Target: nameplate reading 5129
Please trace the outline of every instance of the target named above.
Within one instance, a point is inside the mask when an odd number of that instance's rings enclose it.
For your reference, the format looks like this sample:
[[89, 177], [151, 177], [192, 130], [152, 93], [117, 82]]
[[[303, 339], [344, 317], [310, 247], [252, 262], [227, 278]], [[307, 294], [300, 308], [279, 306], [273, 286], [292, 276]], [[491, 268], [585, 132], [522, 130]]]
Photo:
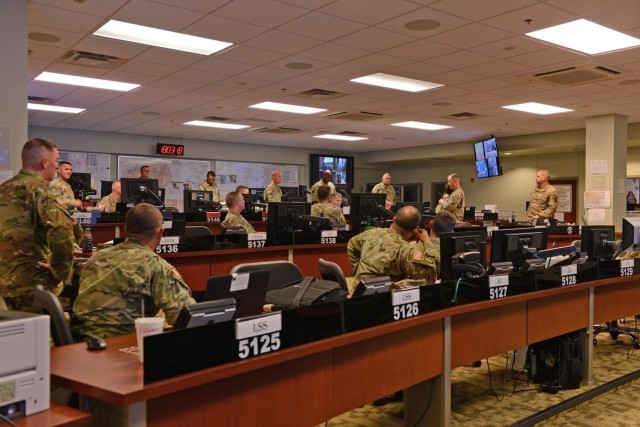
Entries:
[[282, 328], [282, 319], [280, 311], [275, 313], [244, 319], [240, 319], [236, 320], [235, 336], [238, 343], [238, 358], [243, 359], [252, 356], [268, 353], [280, 349], [281, 345], [280, 336], [280, 332]]
[[392, 292], [392, 296], [393, 316], [394, 320], [399, 320], [408, 318], [419, 315], [419, 309], [420, 293], [418, 288], [409, 288]]
[[630, 276], [634, 274], [634, 259], [623, 259], [625, 260], [620, 260], [620, 276], [623, 277]]

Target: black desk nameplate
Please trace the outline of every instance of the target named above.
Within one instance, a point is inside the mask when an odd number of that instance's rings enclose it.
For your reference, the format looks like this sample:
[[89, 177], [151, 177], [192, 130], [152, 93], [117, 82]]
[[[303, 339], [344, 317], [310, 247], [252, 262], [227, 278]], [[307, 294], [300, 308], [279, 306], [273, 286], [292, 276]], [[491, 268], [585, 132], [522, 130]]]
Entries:
[[572, 285], [599, 279], [598, 278], [598, 265], [594, 262], [587, 262], [587, 263], [575, 265], [577, 269], [575, 283], [571, 280], [565, 279], [565, 283], [563, 286], [562, 272], [563, 274], [562, 266], [555, 266], [541, 270], [535, 270], [536, 278], [536, 289], [541, 290]]

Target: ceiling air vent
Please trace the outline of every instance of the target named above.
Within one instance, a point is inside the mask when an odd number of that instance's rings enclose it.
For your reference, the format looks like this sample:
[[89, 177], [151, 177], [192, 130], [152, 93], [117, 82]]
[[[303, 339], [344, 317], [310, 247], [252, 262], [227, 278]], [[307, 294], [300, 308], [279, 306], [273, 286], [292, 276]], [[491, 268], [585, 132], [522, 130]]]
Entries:
[[202, 120], [208, 121], [225, 122], [232, 121], [230, 120], [232, 119], [223, 117], [215, 116], [206, 116], [208, 117], [204, 117]]
[[482, 117], [481, 115], [475, 113], [467, 112], [463, 112], [459, 113], [456, 113], [449, 115], [443, 117], [448, 118], [449, 118], [457, 120], [464, 120]]
[[50, 98], [33, 96], [28, 96], [28, 101], [31, 102], [39, 103], [44, 104], [54, 104], [55, 100]]
[[525, 75], [520, 75], [516, 77], [530, 81], [537, 81], [556, 86], [568, 86], [604, 80], [608, 80], [623, 76], [622, 72], [611, 67], [607, 67], [594, 64], [583, 65], [567, 67], [559, 69], [543, 71], [538, 73]]
[[250, 129], [250, 130], [263, 133], [276, 134], [288, 134], [300, 132], [300, 129], [295, 128], [281, 127], [272, 128], [266, 127], [260, 127], [262, 128], [258, 128]]
[[90, 67], [107, 68], [114, 68], [123, 64], [126, 60], [117, 57], [84, 51], [79, 51], [73, 50], [66, 53], [60, 60], [63, 62]]
[[347, 94], [338, 92], [326, 90], [315, 88], [317, 89], [313, 89], [298, 93], [297, 96], [314, 99], [322, 100], [326, 100], [338, 98], [346, 95]]
[[364, 121], [378, 119], [383, 118], [383, 114], [370, 112], [332, 112], [323, 116], [332, 119], [337, 119], [355, 121]]

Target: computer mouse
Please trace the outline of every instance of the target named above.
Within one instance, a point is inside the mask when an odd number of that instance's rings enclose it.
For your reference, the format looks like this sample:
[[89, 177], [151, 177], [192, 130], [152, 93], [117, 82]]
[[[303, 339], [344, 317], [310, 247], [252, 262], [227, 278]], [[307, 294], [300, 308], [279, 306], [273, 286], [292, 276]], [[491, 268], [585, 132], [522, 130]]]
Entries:
[[100, 338], [91, 338], [87, 340], [87, 346], [89, 350], [95, 351], [102, 350], [106, 349], [106, 343], [104, 339]]

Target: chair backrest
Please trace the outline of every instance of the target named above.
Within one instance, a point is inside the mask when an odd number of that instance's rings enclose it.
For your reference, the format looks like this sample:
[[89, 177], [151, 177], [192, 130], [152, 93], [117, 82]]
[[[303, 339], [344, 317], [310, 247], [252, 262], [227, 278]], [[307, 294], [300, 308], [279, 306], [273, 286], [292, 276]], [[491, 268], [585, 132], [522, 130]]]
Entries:
[[185, 236], [187, 237], [202, 236], [209, 236], [213, 234], [211, 230], [207, 227], [203, 226], [186, 226], [185, 229]]
[[35, 306], [50, 316], [53, 328], [52, 329], [52, 333], [55, 346], [74, 344], [71, 333], [69, 323], [65, 317], [62, 307], [57, 297], [52, 293], [44, 289], [41, 285], [37, 285], [34, 291], [34, 296]]
[[318, 265], [319, 269], [322, 279], [326, 280], [330, 280], [334, 281], [338, 283], [342, 289], [348, 293], [349, 291], [345, 275], [341, 268], [337, 263], [318, 258]]
[[1, 296], [0, 298], [0, 310], [8, 310], [8, 308], [3, 298]]
[[288, 285], [301, 281], [304, 277], [299, 268], [294, 264], [287, 261], [270, 261], [266, 262], [239, 264], [232, 268], [230, 272], [231, 274], [235, 273], [256, 271], [261, 270], [266, 270], [270, 271], [269, 280], [267, 291], [281, 288]]

